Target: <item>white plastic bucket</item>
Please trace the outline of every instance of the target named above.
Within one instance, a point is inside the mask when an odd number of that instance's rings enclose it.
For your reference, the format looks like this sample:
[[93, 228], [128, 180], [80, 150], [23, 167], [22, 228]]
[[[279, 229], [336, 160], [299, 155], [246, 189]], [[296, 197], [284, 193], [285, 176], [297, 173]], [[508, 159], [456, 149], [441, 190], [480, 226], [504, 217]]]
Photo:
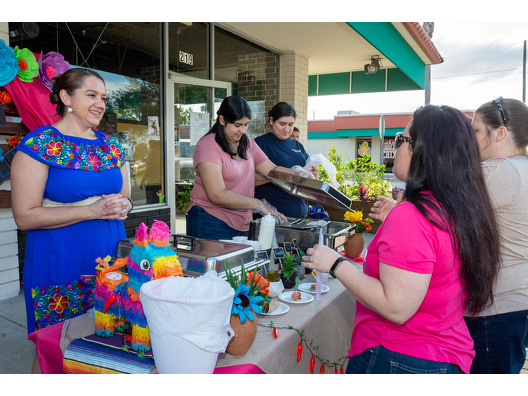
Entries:
[[176, 374], [187, 374], [191, 373], [208, 374], [214, 371], [219, 353], [224, 352], [234, 333], [229, 324], [234, 291], [228, 282], [218, 277], [216, 271], [210, 271], [203, 276], [196, 278], [173, 277], [163, 278], [145, 283], [140, 290], [140, 296], [149, 328], [154, 360], [159, 373]]

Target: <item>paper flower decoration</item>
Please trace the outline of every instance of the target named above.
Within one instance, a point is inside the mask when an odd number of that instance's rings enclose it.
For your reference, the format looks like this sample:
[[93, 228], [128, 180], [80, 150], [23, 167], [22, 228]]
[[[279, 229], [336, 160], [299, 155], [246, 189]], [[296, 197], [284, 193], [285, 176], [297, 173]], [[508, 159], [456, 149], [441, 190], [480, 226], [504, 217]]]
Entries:
[[16, 76], [19, 70], [17, 59], [15, 55], [14, 50], [10, 47], [6, 45], [4, 40], [0, 39], [0, 86], [4, 86], [13, 80]]
[[22, 137], [19, 133], [18, 135], [14, 135], [9, 138], [8, 139], [8, 144], [11, 148], [15, 148], [21, 141]]
[[38, 76], [38, 64], [35, 56], [28, 48], [21, 49], [17, 46], [15, 46], [14, 52], [17, 60], [19, 69], [18, 74], [21, 81], [26, 82], [32, 82], [34, 77]]
[[[239, 316], [241, 324], [245, 323], [247, 318], [253, 321], [254, 317], [252, 312], [261, 313], [263, 308], [260, 308], [271, 301], [268, 297], [269, 288], [266, 292], [264, 289], [269, 286], [269, 282], [262, 277], [248, 274], [245, 269], [242, 262], [241, 269], [240, 278], [236, 277], [231, 269], [224, 265], [226, 277], [228, 282], [235, 292], [231, 313]], [[253, 271], [258, 273], [258, 267]]]
[[6, 91], [1, 91], [0, 94], [0, 103], [4, 105], [11, 103], [12, 99], [11, 95]]
[[60, 75], [70, 68], [70, 64], [66, 61], [65, 62], [64, 56], [56, 52], [51, 51], [42, 57], [41, 67], [38, 72], [39, 77], [42, 83], [46, 87], [51, 90], [51, 84], [52, 78], [56, 77]]

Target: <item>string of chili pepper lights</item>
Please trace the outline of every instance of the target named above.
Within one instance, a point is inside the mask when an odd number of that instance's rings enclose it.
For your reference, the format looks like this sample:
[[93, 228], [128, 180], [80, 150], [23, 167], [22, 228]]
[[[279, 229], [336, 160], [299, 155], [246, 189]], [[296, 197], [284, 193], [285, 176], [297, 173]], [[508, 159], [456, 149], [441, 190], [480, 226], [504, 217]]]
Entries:
[[326, 367], [334, 367], [334, 374], [344, 374], [343, 366], [348, 356], [346, 355], [339, 358], [337, 362], [331, 362], [327, 359], [323, 359], [314, 352], [318, 350], [319, 346], [313, 345], [313, 339], [307, 340], [304, 336], [304, 330], [301, 331], [291, 325], [279, 327], [274, 325], [272, 320], [268, 325], [258, 324], [258, 326], [264, 327], [272, 329], [274, 338], [278, 338], [279, 334], [279, 329], [293, 330], [297, 331], [301, 340], [300, 341], [297, 347], [297, 362], [300, 362], [303, 350], [303, 342], [311, 353], [310, 364], [310, 372], [314, 374], [316, 360], [322, 363], [319, 372], [321, 374], [325, 373]]

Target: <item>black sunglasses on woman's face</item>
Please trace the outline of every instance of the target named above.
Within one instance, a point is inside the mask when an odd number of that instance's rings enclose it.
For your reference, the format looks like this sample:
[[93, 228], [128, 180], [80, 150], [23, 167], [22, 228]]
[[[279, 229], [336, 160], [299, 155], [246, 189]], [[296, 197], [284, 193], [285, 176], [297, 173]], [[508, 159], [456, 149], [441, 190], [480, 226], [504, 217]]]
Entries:
[[397, 132], [395, 136], [395, 148], [397, 149], [405, 142], [407, 142], [411, 144], [413, 143], [413, 140], [409, 137], [404, 135], [403, 132]]

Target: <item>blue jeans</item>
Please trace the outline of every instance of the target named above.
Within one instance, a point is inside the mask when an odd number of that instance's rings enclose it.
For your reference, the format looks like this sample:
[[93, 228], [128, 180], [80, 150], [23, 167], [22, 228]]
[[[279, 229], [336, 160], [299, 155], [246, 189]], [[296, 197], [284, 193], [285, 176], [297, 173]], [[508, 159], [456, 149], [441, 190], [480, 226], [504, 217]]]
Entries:
[[471, 369], [471, 374], [486, 374], [490, 373], [513, 374], [519, 374], [525, 362], [526, 356], [526, 349], [528, 342], [528, 310], [524, 310], [503, 314], [499, 314], [490, 316], [471, 318], [464, 318], [474, 342], [474, 347], [476, 354]]
[[372, 348], [369, 348], [363, 352], [350, 358], [346, 371], [347, 374], [464, 374], [459, 366], [455, 364], [438, 362], [422, 359], [391, 351], [380, 345]]
[[248, 236], [248, 231], [239, 231], [232, 228], [223, 221], [209, 214], [202, 208], [197, 206], [193, 206], [186, 215], [186, 234], [193, 237], [214, 240], [226, 239], [227, 240], [231, 239], [235, 236]]

